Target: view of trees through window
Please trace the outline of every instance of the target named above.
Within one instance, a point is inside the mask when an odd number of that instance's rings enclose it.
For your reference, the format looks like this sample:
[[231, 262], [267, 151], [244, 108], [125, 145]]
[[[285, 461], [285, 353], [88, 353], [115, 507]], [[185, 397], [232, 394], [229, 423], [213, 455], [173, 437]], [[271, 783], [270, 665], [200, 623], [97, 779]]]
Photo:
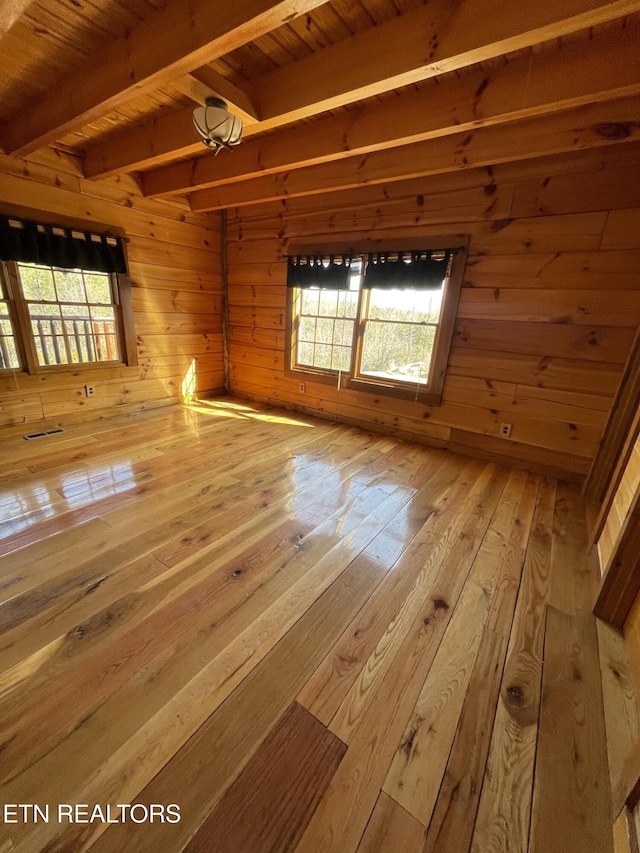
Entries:
[[356, 375], [427, 385], [441, 311], [444, 284], [437, 290], [367, 290], [361, 288], [360, 261], [353, 265], [349, 290], [307, 289], [297, 291], [294, 300], [294, 320], [297, 324], [296, 349], [296, 364], [322, 370], [350, 371], [358, 307], [360, 301], [360, 332], [362, 336], [359, 363], [356, 367]]
[[120, 360], [115, 306], [110, 276], [106, 273], [59, 269], [31, 264], [18, 263], [17, 267], [23, 295], [27, 305], [38, 361], [41, 366]]
[[365, 294], [367, 312], [363, 337], [360, 372], [365, 375], [371, 375], [408, 382], [427, 384], [440, 313], [443, 292], [441, 288], [437, 291], [399, 290], [372, 290]]
[[310, 289], [300, 291], [301, 305], [300, 309], [298, 333], [298, 363], [318, 368], [346, 371], [350, 369], [354, 324], [357, 312], [358, 290], [340, 291]]

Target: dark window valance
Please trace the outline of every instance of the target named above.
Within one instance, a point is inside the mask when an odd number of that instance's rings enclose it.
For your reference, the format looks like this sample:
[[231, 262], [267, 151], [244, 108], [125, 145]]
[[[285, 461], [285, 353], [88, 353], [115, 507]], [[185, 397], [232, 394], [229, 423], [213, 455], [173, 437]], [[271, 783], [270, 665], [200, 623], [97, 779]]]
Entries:
[[71, 269], [125, 274], [127, 271], [122, 242], [122, 238], [50, 225], [12, 217], [0, 216], [0, 260], [24, 262]]
[[418, 251], [393, 253], [387, 252], [368, 254], [363, 285], [365, 289], [402, 289], [439, 290], [448, 271], [449, 263], [453, 250], [427, 251]]
[[342, 256], [337, 259], [332, 255], [330, 256], [288, 256], [287, 287], [291, 288], [295, 287], [304, 289], [313, 288], [320, 288], [336, 290], [349, 290], [350, 267], [352, 256]]

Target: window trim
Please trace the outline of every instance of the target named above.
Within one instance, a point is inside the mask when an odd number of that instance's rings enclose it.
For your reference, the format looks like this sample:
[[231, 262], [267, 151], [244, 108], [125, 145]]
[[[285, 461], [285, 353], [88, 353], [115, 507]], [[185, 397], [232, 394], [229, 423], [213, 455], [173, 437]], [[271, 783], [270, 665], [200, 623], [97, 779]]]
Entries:
[[354, 331], [349, 374], [335, 370], [295, 366], [296, 341], [294, 331], [294, 292], [300, 292], [291, 288], [287, 288], [285, 335], [285, 359], [284, 372], [287, 377], [322, 383], [336, 387], [339, 380], [341, 386], [371, 394], [382, 395], [434, 405], [441, 404], [443, 386], [452, 343], [466, 260], [469, 236], [460, 234], [418, 240], [411, 238], [387, 241], [366, 240], [356, 244], [337, 242], [322, 247], [308, 244], [290, 244], [287, 251], [289, 255], [342, 254], [365, 255], [373, 251], [409, 251], [415, 249], [435, 251], [456, 248], [451, 260], [451, 270], [445, 290], [436, 336], [431, 367], [431, 381], [429, 385], [420, 387], [418, 383], [407, 383], [374, 377], [370, 379], [356, 372], [356, 366], [360, 361], [364, 330], [361, 314], [363, 304], [362, 283], [359, 291], [358, 308], [354, 324]]
[[[56, 373], [75, 372], [85, 369], [105, 369], [138, 365], [131, 280], [128, 274], [110, 273], [114, 292], [120, 350], [120, 360], [82, 362], [58, 365], [40, 365], [33, 338], [27, 305], [21, 290], [17, 262], [13, 261], [0, 261], [0, 273], [3, 277], [9, 305], [9, 312], [13, 322], [16, 346], [21, 363], [20, 367], [0, 369], [0, 376], [16, 372], [32, 375]], [[10, 208], [0, 204], [0, 213], [16, 219], [29, 219], [46, 222], [55, 219], [56, 225], [80, 231], [89, 231], [123, 239], [123, 248], [127, 270], [129, 269], [126, 234], [121, 228], [20, 207]]]

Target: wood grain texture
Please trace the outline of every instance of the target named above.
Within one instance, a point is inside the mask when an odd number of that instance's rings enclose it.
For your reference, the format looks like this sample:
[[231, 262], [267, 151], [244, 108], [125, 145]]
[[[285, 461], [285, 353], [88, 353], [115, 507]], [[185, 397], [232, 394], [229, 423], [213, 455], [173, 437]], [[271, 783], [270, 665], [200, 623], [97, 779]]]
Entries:
[[420, 588], [425, 571], [423, 554], [426, 548], [433, 547], [443, 535], [470, 486], [472, 473], [447, 465], [435, 475], [439, 481], [431, 484], [430, 494], [437, 495], [431, 517], [402, 556], [395, 571], [388, 576], [345, 632], [299, 695], [297, 700], [321, 721], [328, 725], [358, 677], [361, 668], [370, 657], [400, 606], [412, 589]]
[[588, 537], [584, 504], [577, 486], [559, 482], [557, 491], [555, 511], [552, 530], [549, 604], [569, 614], [580, 611], [590, 611], [596, 598], [598, 586], [597, 574], [588, 556]]
[[488, 607], [486, 591], [479, 584], [466, 587], [435, 657], [432, 670], [427, 677], [396, 751], [382, 789], [425, 825], [429, 824], [448, 759], [481, 640]]
[[606, 853], [613, 850], [611, 828], [612, 819], [607, 789], [607, 759], [602, 736], [604, 725], [595, 622], [591, 614], [568, 615], [548, 606], [545, 636], [545, 656], [531, 833], [531, 852], [600, 850]]
[[[567, 511], [566, 487], [539, 477], [346, 426], [226, 397], [129, 417], [68, 424], [66, 432], [30, 445], [9, 431], [0, 450], [0, 616], [0, 770], [6, 802], [95, 802], [179, 803], [179, 824], [3, 824], [0, 844], [21, 851], [49, 849], [134, 853], [196, 849], [350, 851], [442, 849], [525, 852], [532, 798], [543, 794], [550, 779], [535, 764], [544, 617], [553, 552], [552, 520]], [[560, 753], [552, 771], [560, 820], [572, 821], [573, 754]], [[566, 584], [580, 568], [581, 536], [563, 538]], [[590, 659], [588, 708], [599, 685], [594, 631], [582, 655]], [[572, 728], [575, 705], [559, 703], [560, 726]], [[590, 727], [589, 740], [604, 755], [604, 728]], [[577, 495], [570, 505], [580, 519], [583, 509]], [[412, 814], [388, 796], [387, 790], [411, 808]], [[632, 778], [628, 759], [619, 778]], [[596, 809], [590, 822], [609, 819]]]
[[[401, 739], [441, 640], [452, 618], [478, 544], [478, 533], [458, 539], [465, 554], [461, 557], [455, 548], [443, 562], [431, 586], [429, 595], [397, 651], [398, 666], [388, 670], [368, 705], [362, 712], [350, 739], [348, 752], [311, 821], [299, 845], [300, 850], [351, 850], [356, 848], [394, 754]], [[484, 530], [504, 488], [504, 479], [499, 476], [494, 479], [485, 469], [483, 493], [477, 500], [477, 511], [483, 519], [477, 521], [477, 530]], [[451, 565], [456, 565], [460, 574], [453, 576]]]
[[475, 853], [496, 853], [507, 850], [511, 853], [526, 853], [528, 845], [535, 756], [537, 739], [546, 606], [549, 590], [551, 530], [556, 496], [556, 483], [547, 479], [542, 484], [534, 515], [502, 681], [487, 766], [471, 849]]
[[428, 826], [423, 853], [453, 853], [469, 849], [473, 832], [482, 786], [507, 646], [506, 638], [487, 629], [483, 635], [462, 711], [458, 727], [433, 813]]
[[185, 853], [205, 853], [213, 849], [223, 849], [229, 853], [283, 853], [294, 850], [318, 802], [347, 748], [310, 714], [294, 703], [254, 755], [220, 802], [185, 848]]

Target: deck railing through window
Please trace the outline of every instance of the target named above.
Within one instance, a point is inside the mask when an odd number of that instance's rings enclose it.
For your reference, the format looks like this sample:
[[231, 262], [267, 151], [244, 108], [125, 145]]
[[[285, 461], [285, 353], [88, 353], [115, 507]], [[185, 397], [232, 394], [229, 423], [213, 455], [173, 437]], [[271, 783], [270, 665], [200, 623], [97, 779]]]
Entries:
[[30, 313], [34, 340], [40, 363], [45, 366], [119, 360], [120, 356], [115, 321], [111, 319], [100, 319], [87, 316], [67, 317], [60, 319], [40, 314]]
[[[8, 337], [3, 334], [0, 334], [0, 369], [12, 368], [18, 366], [12, 337]], [[10, 352], [8, 340], [11, 343], [12, 347]]]

